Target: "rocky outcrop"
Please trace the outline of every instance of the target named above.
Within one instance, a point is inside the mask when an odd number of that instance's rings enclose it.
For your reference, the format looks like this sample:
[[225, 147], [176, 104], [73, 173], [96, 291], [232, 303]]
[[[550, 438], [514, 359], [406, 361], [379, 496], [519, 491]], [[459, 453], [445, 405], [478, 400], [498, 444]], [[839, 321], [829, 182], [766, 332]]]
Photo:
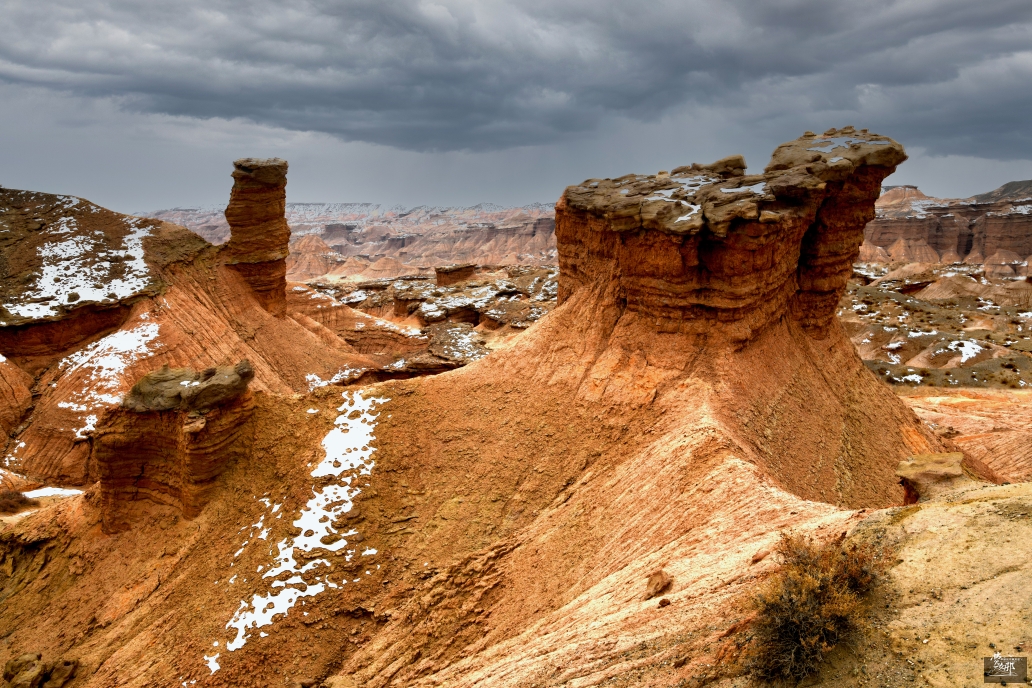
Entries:
[[290, 230], [285, 217], [287, 161], [276, 158], [267, 159], [245, 158], [234, 161], [234, 184], [225, 214], [231, 229], [231, 237], [221, 254], [224, 261], [243, 276], [267, 310], [276, 315], [283, 315], [285, 306], [286, 268]]
[[173, 370], [166, 367], [146, 375], [135, 385], [120, 409], [108, 411], [95, 432], [91, 460], [96, 464], [99, 477], [103, 526], [106, 532], [118, 532], [131, 526], [131, 505], [140, 500], [174, 506], [187, 518], [197, 517], [207, 500], [215, 481], [229, 463], [249, 454], [254, 431], [250, 424], [253, 402], [246, 389], [254, 374], [248, 361], [242, 361], [235, 366], [197, 371], [187, 368]]
[[866, 228], [861, 257], [865, 262], [910, 262], [984, 265], [988, 276], [1003, 277], [1026, 276], [1027, 260], [1032, 254], [1032, 181], [1009, 182], [994, 191], [964, 199], [944, 199], [928, 197], [914, 186], [889, 187], [876, 203], [877, 217]]
[[8, 688], [61, 688], [74, 678], [79, 663], [74, 660], [62, 660], [54, 664], [44, 662], [40, 653], [26, 653], [10, 660], [5, 663], [3, 677], [7, 684]]
[[448, 286], [471, 279], [476, 273], [476, 265], [471, 263], [461, 263], [435, 267], [436, 282], [438, 286]]
[[[554, 268], [511, 267], [505, 268], [464, 265], [456, 276], [447, 268], [441, 269], [446, 285], [442, 285], [441, 274], [435, 279], [413, 277], [353, 283], [316, 283], [314, 288], [358, 310], [402, 322], [411, 322], [423, 328], [440, 322], [465, 322], [491, 330], [524, 330], [554, 308], [558, 285], [558, 270]], [[324, 319], [332, 312], [321, 308], [310, 315], [318, 320]]]
[[172, 369], [166, 365], [162, 369], [149, 373], [136, 383], [122, 404], [124, 408], [140, 413], [152, 411], [182, 410], [190, 412], [203, 412], [217, 407], [241, 395], [255, 376], [249, 361], [243, 360], [234, 366], [221, 368], [213, 367], [197, 372], [190, 368]]
[[897, 473], [904, 488], [904, 504], [912, 504], [930, 499], [952, 490], [976, 486], [976, 479], [964, 466], [964, 454], [960, 452], [928, 454], [914, 456], [900, 463], [897, 469]]
[[[4, 189], [0, 191], [0, 353], [34, 373], [54, 358], [95, 335], [115, 329], [125, 321], [134, 302], [158, 293], [163, 286], [154, 265], [157, 255], [145, 256], [145, 244], [152, 245], [174, 231], [161, 221], [121, 215], [75, 197]], [[188, 240], [181, 247], [188, 252], [192, 247]]]
[[711, 166], [695, 165], [656, 175], [629, 175], [615, 179], [590, 180], [566, 190], [556, 207], [560, 271], [559, 304], [577, 289], [612, 280], [630, 310], [655, 321], [659, 330], [712, 336], [719, 332], [741, 342], [753, 338], [761, 328], [785, 316], [797, 321], [808, 331], [821, 335], [831, 325], [838, 299], [851, 274], [866, 223], [872, 218], [881, 181], [906, 157], [901, 146], [888, 139], [847, 128], [818, 137], [811, 134], [777, 148], [763, 175], [742, 176], [742, 168], [719, 162]]

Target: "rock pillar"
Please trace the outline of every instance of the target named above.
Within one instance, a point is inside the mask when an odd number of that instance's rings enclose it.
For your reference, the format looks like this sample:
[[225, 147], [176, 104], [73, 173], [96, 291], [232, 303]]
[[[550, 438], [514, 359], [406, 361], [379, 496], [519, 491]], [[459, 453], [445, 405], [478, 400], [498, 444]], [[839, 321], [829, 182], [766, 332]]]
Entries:
[[231, 237], [222, 254], [224, 262], [240, 273], [251, 287], [263, 306], [273, 314], [282, 315], [285, 311], [286, 263], [290, 230], [285, 217], [285, 190], [288, 165], [286, 161], [276, 158], [265, 159], [245, 158], [234, 161], [234, 184], [225, 214], [231, 229]]

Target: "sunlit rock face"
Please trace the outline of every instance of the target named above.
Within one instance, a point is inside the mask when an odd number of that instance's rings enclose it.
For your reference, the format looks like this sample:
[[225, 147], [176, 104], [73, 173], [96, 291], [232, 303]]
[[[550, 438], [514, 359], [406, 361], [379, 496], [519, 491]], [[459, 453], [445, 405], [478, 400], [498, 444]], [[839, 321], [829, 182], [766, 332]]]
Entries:
[[628, 309], [656, 318], [658, 328], [668, 331], [724, 333], [734, 339], [748, 340], [764, 325], [787, 315], [817, 334], [824, 330], [832, 319], [838, 295], [845, 286], [882, 182], [906, 156], [901, 146], [890, 139], [847, 128], [817, 136], [810, 134], [777, 147], [763, 175], [744, 175], [745, 162], [738, 155], [708, 166], [692, 165], [656, 175], [629, 175], [616, 179], [592, 180], [567, 188], [556, 209], [560, 268], [560, 303], [578, 286], [601, 280], [617, 279]]
[[225, 214], [231, 230], [230, 239], [222, 254], [224, 260], [242, 275], [268, 310], [279, 315], [285, 313], [286, 262], [290, 232], [285, 215], [287, 162], [277, 158], [265, 159], [245, 158], [234, 161], [234, 184]]

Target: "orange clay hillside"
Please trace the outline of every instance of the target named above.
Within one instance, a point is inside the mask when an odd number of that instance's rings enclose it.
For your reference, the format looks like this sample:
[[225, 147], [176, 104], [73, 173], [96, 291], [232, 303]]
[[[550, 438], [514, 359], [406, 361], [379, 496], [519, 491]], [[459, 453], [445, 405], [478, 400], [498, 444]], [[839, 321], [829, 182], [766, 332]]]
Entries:
[[[75, 686], [529, 686], [672, 685], [707, 673], [747, 615], [742, 601], [770, 567], [770, 552], [783, 528], [832, 536], [850, 530], [870, 510], [902, 504], [904, 494], [894, 470], [907, 457], [947, 449], [894, 394], [865, 368], [834, 316], [882, 182], [906, 156], [899, 143], [849, 127], [779, 145], [763, 174], [745, 176], [741, 157], [654, 174], [589, 181], [567, 188], [556, 206], [560, 305], [508, 346], [457, 371], [293, 396], [306, 370], [292, 363], [293, 382], [273, 385], [255, 362], [253, 389], [214, 407], [111, 406], [99, 417], [90, 461], [111, 470], [83, 494], [23, 517], [0, 533], [1, 662], [26, 652], [80, 664]], [[201, 439], [166, 443], [129, 471], [121, 458], [164, 426]], [[200, 369], [211, 364], [179, 333], [182, 370], [147, 379], [204, 383]], [[244, 269], [233, 284], [263, 290], [262, 303], [277, 303], [271, 278]], [[168, 498], [185, 480], [216, 475], [201, 499]], [[134, 470], [153, 478], [147, 489], [132, 492]], [[199, 469], [178, 447], [204, 449]], [[298, 343], [275, 340], [286, 352]]]

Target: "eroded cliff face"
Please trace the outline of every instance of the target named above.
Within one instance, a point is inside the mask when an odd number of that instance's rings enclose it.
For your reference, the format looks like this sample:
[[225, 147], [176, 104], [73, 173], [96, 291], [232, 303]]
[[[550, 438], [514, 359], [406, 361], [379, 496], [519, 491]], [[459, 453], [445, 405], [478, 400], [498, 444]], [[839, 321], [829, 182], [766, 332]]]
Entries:
[[231, 462], [250, 455], [254, 429], [250, 422], [254, 403], [246, 388], [255, 375], [248, 361], [243, 361], [232, 367], [213, 368], [198, 372], [190, 368], [174, 369], [165, 368], [148, 374], [136, 383], [120, 407], [106, 410], [93, 437], [91, 461], [95, 463], [98, 476], [103, 528], [108, 533], [129, 529], [134, 519], [134, 503], [142, 500], [176, 507], [185, 518], [195, 518], [209, 499], [217, 478]]
[[877, 217], [868, 225], [860, 258], [866, 262], [898, 263], [907, 262], [984, 265], [987, 276], [1004, 278], [1027, 276], [1028, 260], [1032, 255], [1032, 181], [1009, 182], [992, 192], [965, 199], [941, 199], [927, 196], [914, 187], [895, 187], [887, 191], [877, 201]]
[[849, 276], [881, 182], [906, 157], [901, 147], [891, 140], [850, 129], [831, 132], [819, 138], [811, 134], [777, 148], [763, 175], [743, 176], [744, 163], [679, 168], [669, 175], [630, 175], [613, 180], [590, 180], [566, 190], [556, 209], [560, 265], [560, 304], [575, 289], [603, 280], [614, 280], [629, 310], [657, 320], [662, 330], [726, 336], [743, 342], [753, 338], [760, 329], [786, 315], [812, 333], [823, 333], [831, 322], [837, 300]]
[[[486, 204], [465, 208], [445, 207], [387, 208], [372, 204], [352, 203], [287, 203], [285, 215], [293, 235], [287, 262], [288, 281], [330, 280], [367, 280], [425, 273], [436, 266], [459, 262], [498, 266], [523, 265], [550, 266], [555, 264], [554, 208], [549, 203], [510, 208]], [[221, 209], [176, 209], [155, 212], [148, 216], [188, 227], [212, 243], [219, 244], [228, 240], [231, 231]]]
[[287, 162], [277, 158], [266, 159], [244, 158], [234, 162], [234, 184], [225, 214], [231, 230], [230, 240], [221, 253], [224, 262], [240, 273], [267, 310], [281, 317], [285, 312], [286, 262], [290, 232], [285, 216]]

